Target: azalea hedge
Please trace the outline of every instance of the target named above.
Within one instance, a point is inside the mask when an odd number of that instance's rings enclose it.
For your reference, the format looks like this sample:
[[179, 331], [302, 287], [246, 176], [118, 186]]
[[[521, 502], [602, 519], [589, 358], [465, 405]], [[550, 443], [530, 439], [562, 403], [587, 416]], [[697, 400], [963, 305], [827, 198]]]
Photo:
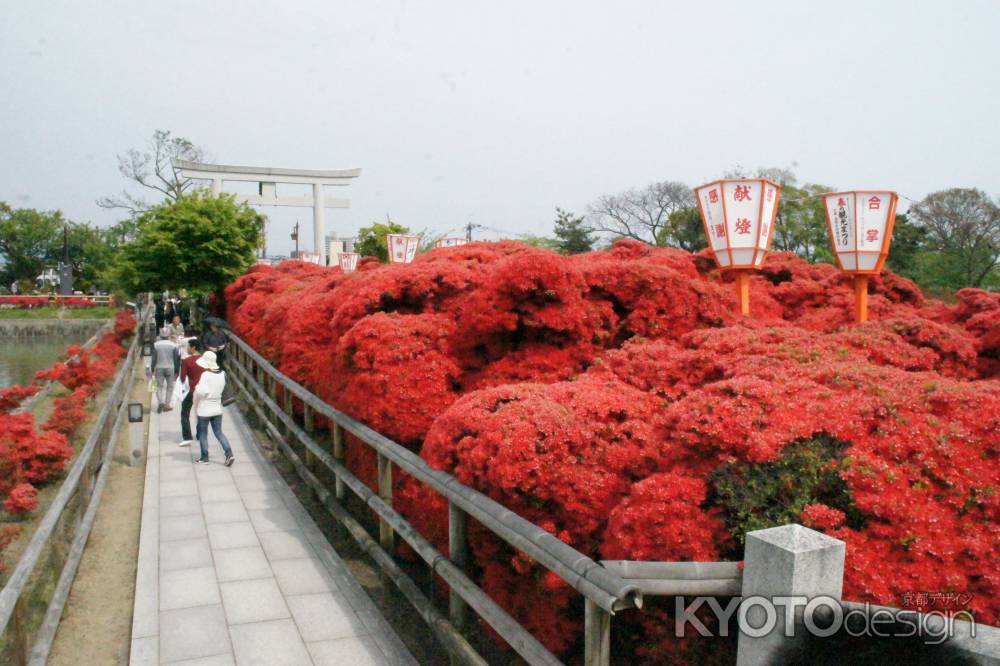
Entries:
[[[118, 362], [127, 352], [124, 342], [135, 331], [135, 318], [124, 310], [117, 314], [113, 330], [104, 334], [93, 347], [68, 346], [63, 359], [47, 369], [38, 372], [34, 382], [27, 386], [14, 386], [0, 390], [0, 495], [4, 511], [13, 516], [34, 511], [38, 505], [38, 488], [54, 479], [63, 471], [73, 452], [69, 439], [86, 421], [85, 406], [116, 373]], [[14, 414], [25, 400], [39, 391], [44, 382], [58, 382], [67, 392], [55, 398], [52, 412], [43, 423], [37, 424], [33, 413], [26, 411]], [[0, 529], [0, 552], [21, 531], [18, 525], [10, 525]]]
[[84, 297], [75, 297], [51, 298], [47, 296], [0, 296], [0, 307], [23, 309], [34, 309], [54, 306], [66, 308], [92, 308], [100, 306], [106, 307], [106, 303], [99, 303], [92, 298]]
[[[739, 317], [731, 277], [717, 271], [708, 256], [623, 241], [606, 250], [568, 257], [512, 241], [431, 250], [408, 265], [384, 265], [364, 259], [353, 274], [296, 261], [256, 267], [225, 290], [233, 328], [287, 374], [333, 405], [420, 454], [431, 466], [447, 471], [596, 559], [699, 560], [741, 559], [745, 532], [795, 520], [847, 541], [845, 598], [905, 607], [918, 591], [957, 592], [978, 620], [997, 625], [1000, 614], [1000, 295], [969, 289], [958, 292], [954, 306], [926, 299], [914, 283], [888, 272], [871, 280], [870, 322], [853, 324], [853, 285], [834, 266], [809, 264], [790, 254], [774, 253], [750, 282], [752, 317]], [[579, 650], [583, 615], [578, 594], [537, 564], [474, 526], [469, 530], [476, 577], [485, 590], [554, 651]], [[394, 505], [446, 552], [447, 506], [430, 491], [401, 473], [394, 478]], [[640, 645], [635, 652], [650, 662], [702, 653], [703, 646], [675, 642], [664, 610], [645, 613], [616, 635]], [[360, 477], [374, 484], [376, 460], [364, 446], [349, 440], [348, 465]]]

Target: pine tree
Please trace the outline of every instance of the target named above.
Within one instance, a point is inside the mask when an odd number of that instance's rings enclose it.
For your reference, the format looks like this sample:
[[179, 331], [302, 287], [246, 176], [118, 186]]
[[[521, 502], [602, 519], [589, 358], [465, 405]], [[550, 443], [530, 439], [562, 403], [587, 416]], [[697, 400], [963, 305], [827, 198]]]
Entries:
[[575, 216], [569, 212], [556, 207], [557, 215], [554, 232], [558, 242], [558, 250], [566, 254], [574, 254], [592, 251], [595, 240], [592, 231], [585, 225], [584, 218]]

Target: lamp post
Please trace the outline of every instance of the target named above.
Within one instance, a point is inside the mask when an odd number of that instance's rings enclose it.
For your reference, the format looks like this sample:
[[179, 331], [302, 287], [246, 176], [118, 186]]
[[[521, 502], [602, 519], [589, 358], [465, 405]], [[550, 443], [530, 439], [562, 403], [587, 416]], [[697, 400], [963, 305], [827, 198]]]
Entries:
[[710, 251], [720, 269], [734, 272], [740, 311], [744, 315], [749, 315], [749, 271], [760, 269], [770, 246], [781, 188], [777, 183], [763, 178], [748, 179], [723, 179], [694, 188]]
[[847, 274], [853, 276], [855, 296], [855, 320], [860, 323], [868, 320], [868, 277], [881, 272], [889, 250], [899, 195], [892, 191], [882, 190], [858, 190], [853, 191], [827, 193], [823, 195], [832, 247], [839, 268]]
[[396, 234], [387, 234], [387, 243], [389, 259], [389, 263], [411, 263], [415, 257], [420, 241], [420, 237], [416, 235]]

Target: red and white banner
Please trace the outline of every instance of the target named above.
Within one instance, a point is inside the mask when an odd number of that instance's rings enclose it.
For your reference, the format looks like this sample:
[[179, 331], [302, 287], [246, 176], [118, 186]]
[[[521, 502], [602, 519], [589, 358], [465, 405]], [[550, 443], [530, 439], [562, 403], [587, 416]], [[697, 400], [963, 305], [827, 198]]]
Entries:
[[359, 254], [351, 252], [341, 252], [337, 254], [340, 267], [344, 273], [351, 273], [355, 271], [359, 258]]
[[719, 267], [726, 268], [760, 268], [770, 245], [781, 187], [768, 179], [724, 179], [695, 188], [695, 193], [709, 246]]
[[387, 234], [387, 241], [389, 260], [390, 263], [410, 263], [414, 259], [419, 245], [420, 237], [415, 235], [395, 234]]
[[463, 237], [447, 237], [439, 239], [435, 243], [435, 247], [439, 248], [460, 246], [467, 244], [468, 240]]
[[893, 191], [849, 191], [823, 194], [832, 247], [841, 271], [857, 274], [872, 274], [880, 272], [888, 254], [893, 228], [898, 197]]

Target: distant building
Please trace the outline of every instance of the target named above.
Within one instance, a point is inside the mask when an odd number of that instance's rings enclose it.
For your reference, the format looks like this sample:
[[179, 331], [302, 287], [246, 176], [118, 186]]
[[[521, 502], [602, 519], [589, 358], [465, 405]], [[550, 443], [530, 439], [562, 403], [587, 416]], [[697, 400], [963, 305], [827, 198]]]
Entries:
[[337, 254], [343, 252], [354, 252], [356, 238], [351, 238], [339, 239], [335, 237], [329, 236], [326, 238], [327, 248], [327, 255], [329, 258], [329, 265], [338, 266]]

